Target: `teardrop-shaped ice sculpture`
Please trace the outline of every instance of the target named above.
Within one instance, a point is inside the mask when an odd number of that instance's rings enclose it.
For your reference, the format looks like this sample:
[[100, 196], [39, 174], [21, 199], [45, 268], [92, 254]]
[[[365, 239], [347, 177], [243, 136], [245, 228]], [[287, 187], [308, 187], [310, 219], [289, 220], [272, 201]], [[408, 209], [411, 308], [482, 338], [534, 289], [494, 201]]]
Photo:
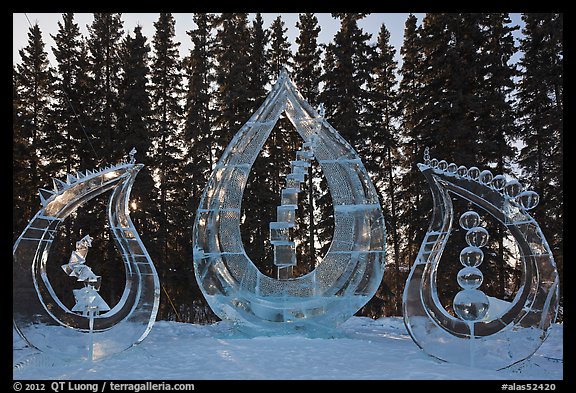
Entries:
[[[152, 261], [130, 218], [128, 206], [131, 189], [136, 176], [143, 166], [131, 160], [107, 168], [67, 175], [65, 182], [55, 179], [55, 190], [40, 189], [40, 199], [43, 206], [31, 220], [15, 243], [13, 249], [13, 315], [14, 327], [28, 344], [45, 353], [67, 361], [88, 360], [99, 360], [129, 348], [141, 342], [149, 333], [154, 323], [159, 306], [160, 288], [159, 279]], [[47, 273], [48, 256], [60, 224], [86, 202], [111, 189], [111, 193], [107, 211], [110, 230], [122, 256], [126, 278], [121, 300], [109, 310], [91, 319], [70, 309], [58, 298]]]
[[[528, 358], [540, 347], [557, 315], [559, 278], [552, 253], [538, 224], [526, 211], [533, 205], [526, 200], [527, 207], [515, 200], [522, 189], [521, 184], [515, 180], [508, 182], [502, 189], [500, 182], [494, 187], [487, 179], [492, 177], [473, 166], [469, 168], [467, 176], [450, 174], [426, 164], [418, 164], [419, 169], [425, 175], [432, 192], [434, 207], [431, 222], [407, 281], [403, 297], [403, 312], [405, 324], [412, 338], [426, 353], [442, 360], [486, 369], [501, 369]], [[452, 200], [455, 196], [460, 197], [486, 212], [507, 229], [518, 246], [519, 256], [518, 263], [522, 270], [521, 284], [511, 302], [487, 296], [475, 287], [487, 278], [473, 268], [482, 263], [483, 253], [481, 249], [488, 237], [483, 228], [470, 226], [478, 222], [469, 211], [463, 214], [464, 228], [468, 230], [466, 238], [470, 246], [463, 249], [460, 255], [460, 262], [466, 267], [460, 271], [458, 281], [464, 289], [453, 299], [455, 317], [439, 301], [437, 281], [446, 278], [438, 276], [438, 267], [452, 230], [454, 216]]]
[[[207, 184], [197, 211], [193, 236], [195, 272], [198, 284], [213, 311], [222, 319], [232, 321], [241, 329], [252, 334], [281, 334], [297, 332], [317, 336], [329, 336], [331, 330], [352, 316], [372, 297], [379, 286], [384, 273], [385, 229], [383, 216], [376, 191], [357, 153], [337, 132], [333, 127], [306, 102], [284, 70], [261, 106], [241, 128], [224, 151]], [[308, 144], [328, 183], [334, 210], [334, 233], [330, 247], [321, 262], [308, 274], [290, 279], [276, 279], [261, 273], [245, 252], [240, 230], [242, 197], [253, 164], [283, 111], [304, 141]]]

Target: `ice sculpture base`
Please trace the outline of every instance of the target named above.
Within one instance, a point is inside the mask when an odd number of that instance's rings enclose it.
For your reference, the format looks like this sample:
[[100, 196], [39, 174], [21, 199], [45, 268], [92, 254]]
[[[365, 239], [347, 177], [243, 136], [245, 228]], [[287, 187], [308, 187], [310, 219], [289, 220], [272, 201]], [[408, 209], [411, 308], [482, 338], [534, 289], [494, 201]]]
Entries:
[[343, 333], [338, 327], [343, 323], [369, 300], [367, 296], [333, 297], [324, 297], [320, 296], [307, 298], [297, 297], [271, 297], [249, 301], [245, 298], [241, 299], [218, 295], [216, 296], [207, 296], [208, 303], [218, 311], [218, 315], [225, 316], [224, 320], [230, 321], [239, 334], [251, 337], [258, 336], [298, 335], [313, 338], [331, 338], [342, 337]]

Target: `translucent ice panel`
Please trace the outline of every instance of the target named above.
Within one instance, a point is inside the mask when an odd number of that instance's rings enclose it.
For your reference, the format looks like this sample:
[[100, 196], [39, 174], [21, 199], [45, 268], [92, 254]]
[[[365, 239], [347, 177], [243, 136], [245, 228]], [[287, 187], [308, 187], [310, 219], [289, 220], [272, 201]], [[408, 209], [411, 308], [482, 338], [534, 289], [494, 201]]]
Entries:
[[298, 204], [298, 194], [300, 190], [296, 188], [287, 188], [281, 190], [281, 204], [284, 205], [292, 205], [297, 206]]
[[284, 222], [270, 222], [269, 226], [270, 228], [270, 240], [272, 244], [279, 242], [282, 243], [289, 241], [291, 237], [291, 230], [292, 226], [288, 223]]
[[296, 205], [282, 205], [277, 207], [277, 220], [283, 222], [289, 223], [292, 226], [296, 225], [295, 224], [295, 215]]
[[295, 246], [294, 242], [287, 242], [285, 243], [281, 243], [275, 244], [274, 251], [274, 264], [277, 266], [296, 266], [296, 257]]

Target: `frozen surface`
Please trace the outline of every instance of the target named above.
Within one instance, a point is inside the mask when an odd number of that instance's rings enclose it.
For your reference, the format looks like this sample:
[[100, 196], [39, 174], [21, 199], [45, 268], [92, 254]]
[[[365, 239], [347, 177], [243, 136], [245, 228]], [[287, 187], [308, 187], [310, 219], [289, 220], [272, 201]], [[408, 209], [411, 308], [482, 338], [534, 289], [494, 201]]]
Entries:
[[353, 317], [342, 325], [343, 337], [329, 339], [283, 336], [244, 338], [233, 338], [229, 336], [228, 324], [222, 322], [212, 325], [199, 325], [162, 321], [157, 321], [147, 339], [135, 348], [91, 364], [83, 362], [53, 364], [45, 355], [34, 356], [35, 351], [25, 346], [18, 336], [14, 335], [14, 364], [22, 361], [25, 365], [13, 373], [13, 379], [66, 380], [88, 379], [119, 380], [206, 380], [244, 379], [251, 380], [286, 379], [408, 380], [412, 379], [439, 380], [451, 379], [522, 380], [563, 380], [563, 324], [554, 324], [550, 330], [550, 335], [532, 358], [500, 371], [475, 368], [442, 362], [425, 354], [411, 340], [400, 317], [381, 318], [377, 320], [361, 317]]

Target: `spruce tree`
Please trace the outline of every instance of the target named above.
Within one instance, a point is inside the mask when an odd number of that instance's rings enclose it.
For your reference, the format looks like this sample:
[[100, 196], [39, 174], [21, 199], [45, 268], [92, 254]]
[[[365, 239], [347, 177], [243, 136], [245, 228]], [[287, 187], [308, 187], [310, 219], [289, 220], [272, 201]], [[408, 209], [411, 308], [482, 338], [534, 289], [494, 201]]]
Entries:
[[540, 224], [553, 253], [560, 275], [560, 293], [562, 297], [563, 272], [563, 89], [563, 15], [555, 13], [528, 13], [521, 16], [526, 25], [523, 30], [524, 36], [520, 44], [523, 55], [519, 62], [522, 72], [518, 92], [518, 109], [520, 117], [519, 138], [523, 143], [518, 160], [523, 172], [524, 187], [535, 190], [540, 196], [539, 204], [532, 214]]
[[332, 16], [341, 20], [341, 26], [334, 38], [334, 42], [328, 45], [326, 54], [323, 80], [325, 84], [324, 91], [321, 95], [321, 100], [325, 105], [327, 118], [350, 144], [358, 150], [363, 141], [364, 125], [363, 113], [369, 99], [365, 86], [371, 78], [372, 61], [374, 48], [369, 43], [371, 35], [364, 32], [358, 25], [358, 21], [368, 14], [336, 13]]
[[[323, 64], [324, 73], [322, 79], [324, 86], [319, 98], [325, 107], [326, 118], [338, 131], [362, 156], [368, 147], [365, 143], [371, 131], [367, 128], [366, 109], [371, 98], [365, 85], [371, 80], [372, 63], [374, 48], [369, 42], [371, 36], [363, 31], [358, 25], [358, 21], [364, 18], [366, 14], [339, 13], [331, 15], [340, 20], [340, 29], [336, 34], [333, 41], [326, 46]], [[318, 200], [318, 206], [322, 207], [319, 215], [317, 232], [319, 240], [322, 245], [319, 253], [325, 253], [330, 244], [333, 228], [333, 212], [330, 208], [330, 195], [324, 178], [321, 183], [321, 190], [327, 190]]]
[[[249, 29], [247, 13], [223, 13], [216, 20], [217, 29], [215, 47], [215, 56], [217, 64], [215, 71], [217, 87], [215, 107], [216, 113], [214, 135], [214, 139], [218, 148], [217, 157], [228, 144], [233, 136], [257, 109], [255, 91], [253, 83], [257, 80], [253, 71], [255, 67], [262, 67], [251, 62], [259, 59], [250, 57], [251, 50], [255, 50], [252, 34], [259, 28]], [[271, 257], [272, 248], [266, 243], [270, 215], [267, 207], [271, 200], [272, 196], [265, 166], [257, 159], [253, 165], [244, 191], [241, 216], [245, 217], [241, 226], [242, 239], [247, 254], [259, 269], [267, 274], [272, 274]], [[256, 27], [260, 23], [257, 18]]]
[[134, 37], [129, 33], [124, 39], [121, 52], [123, 74], [119, 86], [119, 98], [121, 106], [121, 116], [118, 121], [120, 149], [127, 154], [132, 148], [136, 149], [135, 161], [144, 164], [132, 189], [130, 206], [131, 210], [131, 218], [137, 230], [153, 260], [156, 260], [159, 255], [156, 229], [159, 224], [158, 215], [159, 215], [156, 186], [152, 176], [154, 167], [151, 125], [151, 119], [152, 115], [148, 76], [150, 72], [148, 64], [150, 48], [146, 38], [142, 34], [142, 26], [136, 26], [133, 31]]
[[[319, 104], [318, 100], [321, 76], [321, 48], [317, 41], [321, 29], [315, 15], [311, 13], [302, 13], [295, 25], [300, 30], [296, 40], [298, 47], [294, 57], [294, 68], [293, 79], [300, 92], [309, 103], [314, 107]], [[317, 260], [316, 241], [316, 223], [318, 211], [317, 205], [319, 197], [327, 190], [320, 190], [320, 184], [326, 184], [314, 180], [322, 177], [316, 160], [308, 171], [308, 180], [304, 185], [302, 196], [306, 201], [307, 209], [302, 209], [298, 212], [308, 214], [302, 220], [308, 222], [308, 232], [302, 241], [307, 242], [307, 253], [310, 264], [315, 264]]]
[[94, 138], [93, 143], [98, 155], [108, 163], [113, 163], [125, 156], [126, 152], [120, 151], [117, 141], [118, 136], [117, 129], [117, 124], [120, 108], [120, 103], [118, 97], [118, 90], [121, 72], [121, 63], [120, 54], [122, 37], [124, 33], [121, 14], [101, 13], [95, 13], [93, 23], [88, 27], [89, 35], [87, 41], [89, 51], [90, 71], [92, 78], [90, 89], [92, 93], [89, 129]]
[[210, 104], [213, 91], [211, 84], [213, 80], [212, 71], [214, 67], [213, 61], [214, 39], [211, 33], [214, 20], [213, 15], [198, 13], [192, 16], [197, 28], [187, 32], [193, 45], [188, 56], [185, 60], [185, 69], [187, 80], [184, 133], [185, 139], [188, 145], [187, 170], [190, 179], [189, 190], [190, 200], [188, 204], [191, 211], [197, 210], [201, 195], [215, 163], [212, 127], [212, 122], [215, 114]]
[[299, 90], [307, 101], [313, 106], [319, 105], [318, 99], [321, 74], [321, 49], [318, 43], [318, 37], [321, 30], [316, 16], [311, 13], [301, 13], [295, 27], [299, 28], [299, 34], [296, 38], [297, 50], [294, 56], [294, 66], [293, 79]]
[[224, 13], [217, 17], [215, 22], [217, 29], [215, 47], [215, 57], [217, 64], [215, 74], [217, 86], [215, 108], [217, 115], [215, 122], [215, 141], [218, 157], [231, 140], [234, 135], [249, 117], [254, 109], [249, 99], [250, 95], [247, 78], [250, 73], [249, 67], [250, 63], [250, 33], [248, 28], [247, 13]]
[[[52, 37], [57, 45], [51, 49], [57, 61], [57, 80], [55, 84], [56, 101], [54, 111], [54, 121], [59, 131], [53, 133], [50, 150], [50, 162], [53, 166], [52, 173], [57, 174], [63, 170], [69, 174], [75, 169], [82, 169], [78, 167], [80, 155], [85, 153], [80, 149], [86, 145], [81, 144], [83, 137], [83, 107], [82, 103], [87, 100], [87, 93], [85, 89], [87, 81], [85, 59], [81, 56], [85, 55], [82, 39], [78, 25], [74, 21], [74, 15], [70, 13], [62, 14], [62, 22], [58, 22], [59, 29], [57, 35]], [[57, 158], [53, 153], [61, 155]]]
[[[95, 158], [92, 144], [93, 140], [88, 134], [83, 125], [87, 122], [87, 112], [91, 93], [88, 89], [90, 85], [90, 81], [88, 73], [87, 48], [78, 25], [74, 20], [74, 14], [66, 12], [58, 23], [58, 33], [53, 37], [55, 44], [52, 50], [56, 60], [56, 74], [54, 107], [52, 124], [55, 129], [46, 135], [46, 145], [47, 149], [44, 154], [49, 164], [49, 172], [54, 176], [61, 176], [65, 173], [72, 173], [76, 170], [88, 169], [84, 165]], [[79, 232], [80, 228], [75, 224], [75, 214], [64, 222], [65, 233], [64, 246], [61, 258], [66, 258], [74, 248], [75, 242], [82, 237]]]
[[425, 87], [424, 74], [425, 68], [423, 48], [422, 27], [418, 25], [418, 19], [410, 13], [405, 23], [404, 40], [400, 51], [403, 61], [400, 71], [402, 78], [399, 85], [399, 104], [401, 113], [400, 126], [401, 142], [398, 149], [399, 155], [399, 171], [400, 183], [398, 189], [398, 221], [401, 225], [397, 228], [397, 232], [402, 233], [403, 240], [400, 246], [401, 258], [411, 267], [415, 260], [421, 242], [428, 225], [431, 207], [431, 199], [427, 184], [415, 163], [422, 162], [424, 149], [432, 143], [428, 134], [422, 133], [419, 127], [425, 115], [423, 107], [426, 96], [424, 92]]
[[[383, 23], [378, 34], [374, 61], [373, 78], [368, 86], [371, 97], [370, 104], [367, 108], [367, 115], [368, 127], [372, 130], [369, 141], [370, 148], [363, 151], [368, 155], [362, 158], [381, 199], [386, 200], [382, 204], [386, 221], [390, 229], [389, 242], [393, 246], [391, 252], [394, 269], [393, 275], [387, 275], [394, 278], [388, 281], [394, 289], [394, 314], [401, 313], [403, 279], [400, 275], [400, 243], [398, 225], [398, 199], [396, 195], [398, 187], [397, 170], [397, 152], [399, 141], [397, 126], [397, 120], [399, 116], [397, 92], [395, 49], [390, 43], [390, 33]], [[385, 285], [377, 295], [383, 297], [389, 293]]]
[[[214, 61], [214, 40], [213, 33], [214, 15], [203, 13], [197, 13], [192, 16], [197, 28], [187, 32], [192, 44], [189, 54], [184, 60], [183, 68], [187, 79], [185, 114], [183, 134], [186, 147], [186, 163], [183, 171], [188, 175], [185, 180], [186, 210], [186, 232], [184, 238], [188, 243], [192, 245], [192, 228], [203, 191], [207, 185], [208, 179], [215, 164], [214, 137], [212, 126], [215, 114], [212, 108], [214, 89], [211, 85], [213, 81]], [[213, 315], [203, 297], [194, 277], [193, 265], [189, 264], [185, 272], [188, 278], [188, 299], [184, 300], [194, 299], [189, 309], [193, 314], [188, 317], [192, 322], [200, 316], [205, 319], [201, 322], [207, 322], [205, 315]]]
[[[481, 33], [484, 37], [479, 59], [483, 68], [483, 82], [479, 84], [476, 94], [481, 98], [481, 109], [477, 120], [479, 136], [476, 142], [476, 147], [479, 161], [478, 165], [493, 168], [494, 175], [511, 172], [511, 164], [515, 151], [512, 141], [516, 132], [516, 114], [513, 107], [512, 94], [515, 88], [514, 78], [517, 74], [515, 67], [511, 63], [511, 58], [515, 53], [514, 38], [512, 34], [518, 27], [509, 26], [511, 21], [507, 13], [489, 13], [484, 14], [480, 22]], [[495, 258], [487, 258], [486, 269], [491, 267], [497, 280], [492, 283], [495, 292], [502, 299], [509, 300], [510, 290], [510, 280], [519, 279], [516, 274], [510, 275], [510, 264], [506, 262], [510, 256], [510, 251], [505, 245], [504, 239], [506, 234], [505, 228], [496, 222], [494, 226], [489, 224], [487, 228], [490, 234], [490, 241], [486, 249]]]
[[22, 119], [23, 111], [21, 107], [22, 104], [19, 95], [18, 80], [16, 66], [13, 66], [13, 93], [12, 152], [13, 181], [12, 185], [13, 199], [13, 243], [17, 238], [26, 226], [28, 217], [32, 217], [34, 206], [37, 201], [34, 197], [37, 191], [34, 184], [30, 182], [32, 175], [29, 164], [31, 160], [29, 140], [24, 129]]
[[267, 94], [266, 88], [270, 80], [270, 67], [267, 55], [267, 48], [270, 38], [270, 32], [263, 27], [263, 20], [261, 14], [257, 13], [250, 29], [250, 61], [249, 65], [250, 71], [248, 80], [249, 88], [249, 94], [254, 110], [260, 106], [264, 100]]
[[[43, 142], [45, 138], [45, 133], [48, 126], [52, 107], [51, 102], [54, 80], [53, 71], [49, 65], [41, 30], [37, 24], [30, 27], [28, 34], [28, 46], [18, 51], [22, 61], [16, 65], [15, 80], [16, 78], [17, 96], [19, 100], [19, 121], [21, 125], [20, 133], [24, 139], [28, 141], [29, 147], [29, 157], [27, 158], [29, 171], [24, 181], [30, 180], [31, 187], [46, 186], [40, 182], [46, 181], [44, 170], [44, 166], [40, 161], [43, 151]], [[16, 177], [24, 177], [24, 174], [15, 174]]]
[[272, 77], [278, 77], [279, 73], [284, 67], [290, 70], [292, 63], [292, 55], [289, 42], [286, 35], [287, 29], [284, 22], [279, 15], [272, 23], [270, 27], [271, 34], [270, 35], [270, 48], [268, 52], [268, 56], [270, 63], [270, 72]]
[[[158, 231], [159, 255], [156, 263], [162, 280], [171, 283], [169, 292], [173, 295], [181, 289], [174, 280], [189, 261], [189, 255], [183, 244], [184, 224], [181, 220], [186, 217], [183, 212], [186, 195], [182, 188], [186, 174], [181, 170], [181, 158], [184, 153], [181, 131], [182, 115], [182, 82], [181, 67], [178, 50], [180, 43], [174, 41], [175, 33], [175, 20], [170, 13], [161, 13], [154, 24], [155, 32], [152, 40], [153, 48], [151, 67], [151, 81], [150, 92], [152, 112], [152, 123], [153, 143], [155, 147], [153, 158], [155, 165], [154, 170], [158, 177], [157, 183], [159, 191], [159, 226]], [[169, 301], [161, 304], [161, 313], [166, 315]]]
[[[88, 136], [91, 150], [80, 157], [82, 169], [91, 169], [117, 163], [126, 156], [127, 151], [120, 149], [119, 143], [120, 135], [118, 127], [121, 107], [119, 97], [119, 88], [121, 73], [121, 60], [120, 55], [123, 33], [123, 22], [120, 14], [104, 13], [95, 13], [93, 21], [88, 27], [88, 36], [86, 40], [88, 52], [86, 68], [88, 76], [86, 90], [89, 94], [82, 109], [85, 115], [83, 123], [85, 134]], [[116, 268], [121, 261], [121, 255], [116, 247], [110, 231], [106, 228], [107, 195], [102, 195], [79, 208], [74, 224], [73, 233], [89, 233], [94, 239], [92, 252], [99, 257], [100, 266], [95, 267], [109, 284], [102, 288], [101, 295], [110, 304], [115, 304], [122, 295], [123, 272]]]

